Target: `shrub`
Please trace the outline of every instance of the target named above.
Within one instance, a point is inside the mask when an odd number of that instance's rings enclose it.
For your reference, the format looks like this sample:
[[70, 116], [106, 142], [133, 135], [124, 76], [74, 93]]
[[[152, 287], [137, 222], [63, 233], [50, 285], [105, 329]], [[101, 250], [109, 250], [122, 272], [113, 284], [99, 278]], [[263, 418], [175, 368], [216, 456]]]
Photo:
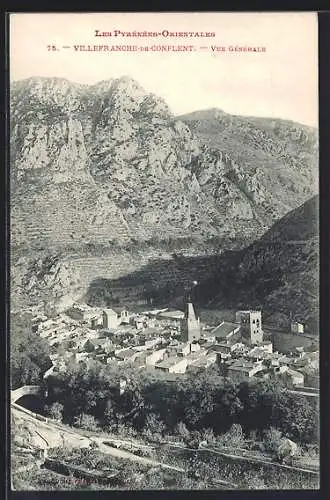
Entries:
[[190, 433], [186, 426], [183, 422], [179, 422], [176, 426], [175, 429], [175, 434], [185, 442], [189, 441], [190, 437]]
[[272, 453], [276, 453], [281, 442], [282, 436], [282, 432], [277, 429], [272, 427], [268, 430], [266, 430], [264, 434], [263, 445], [264, 450]]
[[262, 477], [260, 477], [260, 474], [256, 473], [249, 472], [244, 474], [243, 483], [248, 489], [266, 489], [267, 487]]
[[92, 431], [97, 429], [98, 425], [96, 420], [93, 415], [83, 413], [74, 418], [74, 425], [81, 428]]
[[153, 414], [149, 414], [146, 418], [144, 427], [143, 429], [143, 433], [146, 438], [157, 442], [161, 441], [162, 435], [165, 429], [165, 425], [163, 421], [155, 415]]
[[60, 403], [59, 402], [55, 402], [49, 406], [47, 406], [45, 407], [46, 413], [49, 417], [50, 418], [60, 422], [62, 422], [64, 406]]
[[202, 441], [202, 437], [200, 432], [196, 430], [195, 430], [190, 433], [189, 446], [193, 448], [197, 448], [199, 447], [199, 443]]
[[308, 444], [305, 448], [305, 453], [311, 458], [318, 458], [319, 456], [319, 446], [317, 443], [316, 445]]
[[248, 447], [249, 448], [253, 450], [258, 449], [260, 449], [260, 443], [258, 439], [258, 435], [256, 430], [252, 430], [249, 434]]
[[125, 424], [120, 423], [117, 427], [117, 431], [118, 435], [129, 438], [138, 436], [137, 435], [137, 433], [135, 429], [131, 426], [127, 424]]
[[246, 445], [246, 441], [243, 432], [241, 424], [233, 424], [229, 430], [225, 433], [217, 437], [216, 440], [217, 444], [228, 447], [239, 448], [244, 448]]
[[210, 428], [208, 428], [202, 431], [202, 440], [207, 442], [209, 444], [215, 444], [216, 442], [216, 438], [212, 429]]

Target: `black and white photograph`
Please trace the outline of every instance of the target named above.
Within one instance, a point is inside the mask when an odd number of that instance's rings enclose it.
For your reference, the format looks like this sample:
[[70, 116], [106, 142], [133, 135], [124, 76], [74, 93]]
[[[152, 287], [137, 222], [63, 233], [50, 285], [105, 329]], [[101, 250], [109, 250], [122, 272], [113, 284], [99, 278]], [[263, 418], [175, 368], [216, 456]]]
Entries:
[[315, 12], [19, 13], [9, 15], [10, 333], [10, 482], [12, 491], [173, 490], [315, 490], [320, 489], [319, 258], [318, 20]]

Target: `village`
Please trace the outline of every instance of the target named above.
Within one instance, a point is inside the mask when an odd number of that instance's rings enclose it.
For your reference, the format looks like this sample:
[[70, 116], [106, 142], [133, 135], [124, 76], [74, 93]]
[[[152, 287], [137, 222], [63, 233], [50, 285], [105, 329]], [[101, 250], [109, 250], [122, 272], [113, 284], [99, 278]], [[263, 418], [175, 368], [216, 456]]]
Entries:
[[32, 329], [41, 337], [47, 340], [50, 346], [52, 366], [44, 375], [45, 380], [51, 375], [65, 371], [70, 363], [75, 362], [87, 365], [96, 360], [105, 364], [131, 365], [139, 370], [145, 370], [165, 373], [169, 380], [188, 372], [198, 372], [213, 365], [217, 366], [221, 375], [236, 382], [252, 378], [280, 380], [288, 388], [299, 390], [318, 389], [319, 381], [319, 352], [317, 343], [311, 341], [306, 343], [303, 325], [297, 322], [291, 322], [291, 330], [285, 336], [294, 338], [295, 342], [288, 347], [275, 350], [271, 331], [263, 328], [261, 311], [255, 310], [237, 311], [233, 322], [223, 320], [216, 326], [202, 324], [193, 303], [188, 299], [184, 311], [166, 309], [145, 311], [141, 313], [135, 313], [124, 308], [102, 308], [92, 307], [85, 304], [75, 304], [64, 313], [50, 319], [44, 316], [35, 316]]

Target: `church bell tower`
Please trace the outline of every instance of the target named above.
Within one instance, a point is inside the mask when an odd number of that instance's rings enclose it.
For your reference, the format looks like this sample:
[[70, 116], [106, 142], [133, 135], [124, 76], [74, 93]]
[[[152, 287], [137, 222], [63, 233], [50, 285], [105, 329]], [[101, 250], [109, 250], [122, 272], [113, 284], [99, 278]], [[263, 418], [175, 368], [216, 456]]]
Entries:
[[199, 340], [201, 335], [200, 320], [197, 316], [195, 310], [194, 306], [192, 302], [187, 302], [186, 306], [183, 329], [183, 340], [189, 342], [195, 341]]

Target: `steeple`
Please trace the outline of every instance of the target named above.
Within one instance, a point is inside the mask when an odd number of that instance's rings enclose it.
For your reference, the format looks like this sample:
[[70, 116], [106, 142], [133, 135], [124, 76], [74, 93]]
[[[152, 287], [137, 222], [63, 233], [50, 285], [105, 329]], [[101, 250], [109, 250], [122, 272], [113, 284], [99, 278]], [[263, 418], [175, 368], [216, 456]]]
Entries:
[[194, 306], [192, 302], [188, 299], [185, 310], [185, 316], [183, 322], [183, 340], [190, 342], [196, 340], [200, 340], [200, 321], [196, 314]]

